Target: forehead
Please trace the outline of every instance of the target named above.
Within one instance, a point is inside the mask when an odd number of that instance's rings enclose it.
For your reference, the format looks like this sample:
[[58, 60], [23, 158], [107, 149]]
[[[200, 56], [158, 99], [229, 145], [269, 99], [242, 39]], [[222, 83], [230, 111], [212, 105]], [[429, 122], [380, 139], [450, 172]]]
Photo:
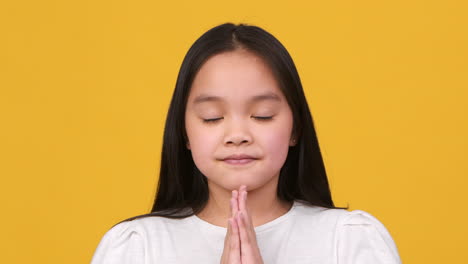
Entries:
[[264, 61], [263, 59], [253, 53], [243, 50], [238, 50], [231, 52], [227, 52], [216, 55], [207, 60], [196, 75], [192, 85], [189, 97], [189, 103], [195, 103], [221, 101], [242, 102], [249, 101], [253, 102], [266, 101], [282, 101], [284, 98], [276, 79], [268, 65]]

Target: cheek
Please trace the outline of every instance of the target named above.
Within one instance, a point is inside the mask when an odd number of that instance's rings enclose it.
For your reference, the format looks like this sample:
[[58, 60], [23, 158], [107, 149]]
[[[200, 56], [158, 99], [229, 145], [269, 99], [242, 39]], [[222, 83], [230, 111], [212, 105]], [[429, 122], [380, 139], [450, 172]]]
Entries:
[[[190, 150], [194, 161], [196, 166], [202, 171], [208, 167], [214, 158], [213, 154], [216, 148], [216, 145], [219, 140], [217, 137], [213, 136], [214, 135], [213, 131], [208, 131], [200, 125], [192, 124], [188, 123], [188, 127], [191, 129], [187, 129], [187, 135], [189, 139], [190, 145]], [[211, 134], [212, 136], [206, 136]]]
[[283, 127], [281, 128], [279, 127], [275, 130], [270, 130], [270, 133], [266, 133], [263, 139], [263, 145], [265, 150], [268, 154], [272, 166], [273, 166], [277, 169], [281, 168], [285, 161], [288, 153], [289, 147], [290, 135], [290, 131], [289, 131]]
[[268, 157], [268, 165], [271, 169], [275, 171], [279, 171], [284, 164], [286, 160], [288, 153], [292, 130], [292, 114], [285, 114], [271, 127], [262, 131], [262, 136], [257, 138], [262, 141], [261, 142], [262, 147]]
[[198, 166], [201, 162], [212, 159], [212, 153], [214, 152], [215, 144], [215, 140], [212, 138], [207, 137], [203, 136], [194, 136], [189, 140], [191, 140], [190, 147], [191, 152], [194, 160], [197, 165]]

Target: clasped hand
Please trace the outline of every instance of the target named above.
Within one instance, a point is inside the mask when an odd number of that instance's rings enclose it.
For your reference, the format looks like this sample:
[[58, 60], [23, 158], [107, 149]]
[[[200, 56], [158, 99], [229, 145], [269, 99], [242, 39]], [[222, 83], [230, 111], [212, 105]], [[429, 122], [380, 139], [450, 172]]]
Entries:
[[249, 212], [246, 205], [247, 197], [246, 185], [241, 185], [239, 191], [235, 190], [232, 191], [232, 196], [230, 200], [231, 216], [228, 220], [228, 225], [227, 232], [224, 243], [224, 248], [221, 260], [221, 264], [263, 264], [263, 263], [257, 243], [256, 236], [250, 213]]

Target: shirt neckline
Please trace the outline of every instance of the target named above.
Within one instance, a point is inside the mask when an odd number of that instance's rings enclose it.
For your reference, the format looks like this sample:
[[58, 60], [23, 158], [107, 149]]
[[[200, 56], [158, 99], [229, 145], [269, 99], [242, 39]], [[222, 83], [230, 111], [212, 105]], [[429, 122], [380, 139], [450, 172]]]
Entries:
[[[289, 210], [289, 211], [282, 215], [276, 218], [271, 221], [256, 227], [254, 227], [256, 234], [263, 232], [280, 223], [291, 217], [295, 212], [299, 203], [296, 201], [294, 201], [292, 206]], [[202, 227], [224, 235], [227, 231], [227, 228], [215, 225], [208, 222], [200, 218], [196, 215], [195, 214], [191, 216], [191, 219], [198, 224], [202, 226]]]

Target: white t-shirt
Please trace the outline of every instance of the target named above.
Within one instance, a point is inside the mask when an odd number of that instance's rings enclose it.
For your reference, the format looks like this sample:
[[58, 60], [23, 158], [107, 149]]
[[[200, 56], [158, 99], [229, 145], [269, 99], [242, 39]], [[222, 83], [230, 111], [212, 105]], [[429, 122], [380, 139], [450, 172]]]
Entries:
[[[396, 245], [386, 228], [374, 217], [368, 213], [360, 210], [355, 210], [350, 212], [343, 209], [329, 209], [315, 206], [311, 206], [295, 201], [291, 209], [285, 214], [265, 224], [255, 227], [256, 236], [261, 255], [265, 264], [297, 264], [302, 263], [313, 264], [348, 264], [352, 263], [367, 264], [394, 264], [401, 263]], [[224, 240], [227, 228], [222, 227], [211, 224], [194, 215], [183, 219], [173, 219], [162, 217], [147, 217], [121, 223], [113, 227], [104, 235], [93, 256], [92, 264], [148, 263], [188, 263], [219, 264], [224, 246]]]

